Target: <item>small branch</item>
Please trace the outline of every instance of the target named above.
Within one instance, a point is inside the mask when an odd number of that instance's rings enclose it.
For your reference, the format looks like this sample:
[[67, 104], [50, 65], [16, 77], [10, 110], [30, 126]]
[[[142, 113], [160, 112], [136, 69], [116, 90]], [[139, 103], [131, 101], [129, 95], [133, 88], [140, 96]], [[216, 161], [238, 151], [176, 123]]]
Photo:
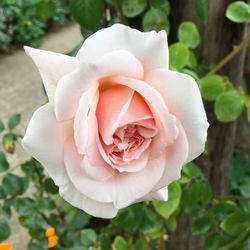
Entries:
[[236, 195], [228, 195], [230, 196], [218, 197], [214, 197], [215, 199], [220, 200], [241, 200], [243, 201], [250, 200], [250, 198], [244, 196]]
[[238, 45], [225, 57], [209, 72], [208, 73], [207, 75], [213, 74], [217, 72], [222, 68], [230, 61], [245, 47], [249, 45], [250, 41], [250, 32], [248, 32], [248, 34], [246, 36], [239, 45]]

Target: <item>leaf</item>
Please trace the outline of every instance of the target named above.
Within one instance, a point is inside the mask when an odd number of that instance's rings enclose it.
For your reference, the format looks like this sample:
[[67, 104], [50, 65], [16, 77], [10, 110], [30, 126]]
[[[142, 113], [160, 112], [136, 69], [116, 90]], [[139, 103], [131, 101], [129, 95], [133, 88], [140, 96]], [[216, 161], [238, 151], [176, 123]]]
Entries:
[[92, 31], [97, 31], [100, 25], [103, 16], [103, 12], [104, 8], [102, 0], [94, 0], [96, 1], [90, 0], [71, 0], [70, 3], [70, 11], [73, 16], [78, 23], [86, 29]]
[[215, 105], [215, 109], [214, 109], [216, 116], [219, 121], [226, 122], [230, 122], [235, 120], [241, 115], [244, 105], [243, 99], [242, 98], [236, 90], [231, 90], [221, 94], [216, 100]]
[[50, 210], [54, 209], [56, 206], [55, 202], [51, 199], [46, 197], [43, 197], [39, 199], [38, 202], [38, 207], [39, 211], [43, 211]]
[[186, 66], [189, 62], [189, 51], [187, 47], [183, 44], [181, 43], [175, 43], [170, 46], [169, 50], [170, 64], [171, 68], [178, 70], [180, 70]]
[[122, 12], [124, 15], [125, 16], [131, 18], [135, 17], [142, 13], [145, 9], [147, 5], [147, 0], [123, 0], [122, 3]]
[[195, 8], [197, 15], [203, 23], [206, 23], [208, 19], [208, 0], [194, 0]]
[[11, 133], [8, 133], [4, 135], [2, 139], [2, 144], [5, 151], [11, 154], [13, 154], [15, 151], [15, 143], [17, 140], [17, 136], [16, 138], [15, 134]]
[[232, 236], [236, 236], [245, 231], [250, 229], [250, 213], [242, 212], [243, 211], [238, 211], [234, 213], [225, 218], [220, 225], [221, 228], [228, 234]]
[[0, 152], [0, 172], [3, 172], [9, 169], [9, 164], [4, 153], [1, 151]]
[[37, 7], [37, 12], [38, 16], [42, 17], [43, 18], [48, 18], [54, 16], [56, 12], [57, 6], [57, 1], [55, 0], [43, 0], [39, 2], [36, 7]]
[[189, 48], [193, 49], [197, 47], [200, 43], [200, 36], [196, 26], [193, 22], [182, 22], [179, 27], [178, 30], [178, 41], [184, 44]]
[[238, 2], [234, 2], [229, 5], [226, 11], [226, 17], [230, 20], [234, 22], [239, 23], [250, 22], [250, 5], [246, 3], [243, 1], [236, 1]]
[[168, 220], [167, 221], [167, 229], [171, 232], [175, 232], [177, 228], [177, 221], [175, 216], [170, 216]]
[[153, 30], [158, 31], [164, 30], [168, 32], [169, 32], [169, 26], [170, 28], [169, 22], [165, 14], [162, 10], [154, 8], [150, 8], [145, 14], [143, 18], [143, 30], [145, 31], [149, 31]]
[[14, 115], [9, 119], [8, 123], [8, 127], [11, 131], [12, 130], [17, 127], [17, 124], [18, 126], [21, 120], [21, 116], [20, 114], [16, 114]]
[[209, 217], [204, 217], [197, 219], [192, 225], [192, 233], [195, 235], [203, 235], [207, 233], [210, 229], [212, 227], [213, 223], [212, 219]]
[[248, 106], [247, 107], [247, 119], [250, 124], [250, 105]]
[[15, 207], [18, 214], [22, 216], [26, 216], [31, 214], [35, 212], [36, 212], [36, 205], [34, 200], [28, 197], [24, 197], [26, 198], [18, 198], [15, 203]]
[[0, 133], [4, 131], [5, 127], [3, 122], [0, 120]]
[[223, 242], [223, 241], [219, 234], [217, 233], [213, 233], [207, 236], [209, 237], [206, 237], [205, 244], [206, 250], [218, 250], [221, 245]]
[[223, 219], [230, 214], [239, 210], [235, 203], [234, 203], [230, 201], [221, 201], [214, 205], [214, 206], [211, 210], [217, 219], [221, 220]]
[[204, 174], [203, 173], [199, 167], [195, 164], [192, 162], [191, 162], [187, 164], [182, 168], [182, 174], [183, 174], [188, 177], [191, 178], [205, 178]]
[[150, 0], [150, 3], [152, 7], [162, 10], [165, 14], [167, 16], [169, 16], [170, 12], [170, 5], [169, 1], [165, 0]]
[[80, 236], [81, 243], [85, 246], [93, 246], [95, 243], [97, 239], [97, 236], [94, 230], [90, 229], [85, 229], [81, 231]]
[[131, 250], [131, 249], [128, 242], [122, 237], [121, 236], [117, 236], [114, 241], [112, 245], [112, 250]]
[[4, 191], [8, 194], [12, 196], [17, 196], [15, 195], [22, 194], [25, 190], [25, 179], [16, 175], [9, 173], [11, 174], [6, 175], [3, 179], [2, 186], [3, 184]]
[[167, 219], [173, 214], [178, 207], [180, 203], [181, 195], [182, 192], [180, 184], [177, 182], [173, 182], [173, 183], [169, 185], [168, 190], [169, 196], [168, 201], [159, 201], [155, 200], [153, 201], [153, 205], [156, 211], [162, 216]]
[[200, 79], [199, 84], [201, 91], [202, 97], [207, 100], [212, 101], [216, 100], [218, 96], [224, 92], [225, 90], [225, 84], [223, 79], [221, 76], [217, 75], [213, 74], [215, 75], [208, 75]]
[[0, 242], [4, 241], [5, 240], [10, 236], [10, 231], [11, 233], [10, 227], [8, 223], [4, 218], [0, 218]]
[[44, 187], [46, 192], [52, 194], [57, 194], [58, 192], [58, 188], [55, 184], [53, 180], [51, 178], [47, 178], [44, 183]]
[[245, 178], [239, 186], [239, 189], [242, 195], [247, 197], [250, 198], [250, 177], [246, 178]]

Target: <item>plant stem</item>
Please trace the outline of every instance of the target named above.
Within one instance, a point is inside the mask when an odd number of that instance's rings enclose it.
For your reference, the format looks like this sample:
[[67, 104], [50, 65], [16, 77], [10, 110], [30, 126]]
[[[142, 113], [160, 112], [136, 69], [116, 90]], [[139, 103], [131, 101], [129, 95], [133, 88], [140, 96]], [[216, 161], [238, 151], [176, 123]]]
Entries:
[[238, 45], [225, 57], [210, 71], [209, 71], [207, 75], [213, 74], [217, 72], [222, 68], [230, 61], [245, 47], [249, 45], [250, 41], [250, 32], [247, 33], [247, 34], [240, 44]]

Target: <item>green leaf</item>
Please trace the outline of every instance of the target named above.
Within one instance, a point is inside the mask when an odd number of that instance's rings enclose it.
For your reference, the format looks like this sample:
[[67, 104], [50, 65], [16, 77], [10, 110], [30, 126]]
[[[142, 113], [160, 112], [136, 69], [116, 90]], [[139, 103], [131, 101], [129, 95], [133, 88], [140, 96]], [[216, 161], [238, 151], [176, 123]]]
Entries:
[[39, 199], [38, 202], [38, 207], [39, 211], [43, 211], [50, 210], [54, 209], [56, 206], [55, 202], [51, 199], [46, 197], [43, 197]]
[[102, 0], [94, 0], [96, 1], [90, 0], [71, 0], [70, 3], [70, 9], [71, 13], [77, 22], [86, 29], [90, 30], [91, 31], [97, 31], [100, 25], [103, 16], [103, 12], [104, 8]]
[[181, 23], [178, 29], [178, 41], [184, 44], [189, 48], [193, 49], [197, 47], [200, 43], [200, 36], [196, 26], [193, 22], [185, 22]]
[[77, 212], [75, 213], [73, 218], [72, 219], [71, 224], [74, 228], [78, 230], [83, 228], [84, 227], [88, 224], [89, 224], [90, 220], [90, 216], [82, 211], [81, 210], [77, 210]]
[[248, 106], [247, 107], [247, 119], [250, 124], [250, 105]]
[[168, 189], [169, 196], [168, 201], [159, 201], [155, 200], [153, 201], [153, 205], [156, 211], [162, 216], [167, 219], [173, 214], [178, 207], [180, 203], [181, 195], [182, 191], [179, 182], [174, 182], [168, 186], [169, 191]]
[[186, 66], [189, 62], [189, 51], [187, 47], [183, 44], [181, 43], [175, 43], [170, 46], [169, 50], [170, 64], [171, 68], [178, 70], [180, 70]]
[[9, 164], [4, 153], [1, 151], [0, 152], [0, 172], [3, 172], [9, 169]]
[[55, 184], [53, 180], [51, 178], [47, 178], [44, 183], [44, 187], [46, 192], [52, 194], [57, 194], [58, 192], [58, 188]]
[[27, 249], [30, 250], [44, 250], [44, 247], [42, 246], [38, 243], [33, 242], [29, 242], [28, 247]]
[[218, 96], [224, 92], [225, 90], [225, 84], [223, 79], [221, 76], [217, 75], [213, 74], [215, 75], [208, 75], [200, 79], [199, 84], [201, 91], [202, 97], [207, 100], [212, 101], [216, 100]]
[[37, 7], [37, 13], [40, 17], [44, 18], [48, 18], [54, 16], [56, 12], [57, 6], [57, 1], [55, 0], [43, 0], [39, 2], [36, 7]]
[[147, 0], [123, 0], [122, 3], [122, 11], [124, 15], [125, 16], [131, 18], [135, 17], [140, 14], [144, 11], [147, 5]]
[[206, 23], [208, 19], [208, 0], [194, 0], [195, 8], [197, 15], [203, 23]]
[[0, 218], [0, 242], [4, 241], [5, 240], [10, 236], [10, 231], [11, 233], [10, 227], [8, 223], [4, 218]]
[[17, 124], [18, 126], [21, 120], [21, 116], [20, 114], [16, 114], [14, 115], [9, 119], [8, 123], [8, 127], [11, 131], [12, 130], [15, 128], [16, 128]]
[[243, 1], [236, 1], [238, 2], [234, 2], [229, 5], [226, 12], [226, 17], [232, 21], [237, 23], [250, 22], [250, 5], [246, 3]]
[[214, 205], [214, 206], [211, 211], [212, 211], [216, 218], [218, 218], [220, 220], [224, 219], [227, 216], [232, 213], [237, 211], [238, 209], [237, 205], [234, 203], [230, 201], [221, 201]]
[[223, 241], [219, 234], [217, 233], [213, 233], [207, 236], [209, 237], [206, 237], [205, 244], [206, 250], [218, 250], [221, 245], [222, 245]]
[[3, 122], [0, 120], [0, 133], [4, 131], [5, 127]]
[[209, 231], [213, 224], [213, 222], [210, 217], [204, 217], [197, 219], [192, 225], [192, 233], [195, 235], [203, 235], [207, 233]]
[[150, 8], [145, 14], [143, 18], [143, 30], [145, 31], [149, 31], [153, 30], [157, 31], [166, 30], [168, 33], [169, 31], [169, 26], [170, 28], [169, 22], [165, 14], [162, 10], [154, 8]]
[[182, 174], [183, 174], [188, 177], [191, 178], [205, 178], [204, 174], [203, 173], [199, 167], [195, 164], [192, 162], [191, 162], [187, 164], [182, 168]]
[[190, 66], [192, 68], [196, 68], [197, 66], [198, 65], [196, 56], [192, 50], [190, 50], [189, 53], [189, 61], [188, 66]]
[[18, 214], [22, 216], [26, 216], [31, 214], [35, 212], [36, 212], [36, 205], [34, 200], [28, 197], [24, 197], [26, 198], [18, 198], [15, 203], [15, 207]]
[[128, 242], [122, 237], [121, 236], [117, 236], [114, 241], [112, 245], [112, 250], [129, 250], [131, 249]]
[[150, 3], [152, 7], [162, 10], [165, 14], [167, 17], [170, 13], [170, 5], [169, 1], [165, 0], [150, 0]]
[[25, 190], [25, 179], [16, 175], [9, 173], [11, 174], [6, 175], [3, 179], [3, 180], [2, 184], [5, 192], [10, 195], [13, 196], [20, 194], [22, 194]]
[[81, 243], [85, 246], [92, 246], [96, 243], [97, 237], [97, 236], [94, 230], [90, 229], [85, 229], [81, 231], [80, 235]]
[[224, 219], [220, 225], [221, 228], [228, 234], [234, 236], [236, 236], [245, 231], [250, 229], [250, 213], [246, 213], [241, 211], [239, 211], [230, 215]]
[[231, 90], [221, 94], [216, 100], [215, 105], [215, 113], [218, 120], [224, 122], [230, 122], [235, 120], [241, 115], [244, 105], [244, 103], [242, 98], [236, 90]]
[[170, 216], [168, 220], [167, 221], [167, 229], [171, 232], [175, 232], [177, 228], [177, 221], [175, 216]]
[[239, 189], [242, 195], [247, 197], [250, 198], [250, 177], [246, 178], [245, 178], [239, 186]]
[[132, 250], [145, 250], [149, 249], [148, 246], [148, 245], [145, 241], [141, 240], [137, 240], [135, 244], [133, 246]]

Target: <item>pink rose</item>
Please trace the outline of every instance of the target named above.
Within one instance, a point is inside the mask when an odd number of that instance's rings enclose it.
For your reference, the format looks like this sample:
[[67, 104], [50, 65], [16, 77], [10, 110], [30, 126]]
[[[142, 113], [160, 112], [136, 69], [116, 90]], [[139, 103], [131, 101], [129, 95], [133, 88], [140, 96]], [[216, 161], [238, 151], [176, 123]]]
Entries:
[[167, 200], [167, 186], [172, 182], [180, 177], [181, 167], [203, 152], [207, 133], [208, 124], [199, 90], [194, 80], [188, 75], [168, 70], [168, 50], [166, 32], [141, 32], [123, 25], [117, 24], [109, 28], [103, 29], [86, 39], [76, 57], [72, 57], [51, 52], [25, 47], [26, 52], [34, 61], [39, 70], [47, 93], [49, 98], [49, 102], [37, 110], [32, 117], [23, 140], [23, 146], [30, 154], [42, 163], [59, 188], [60, 195], [68, 202], [94, 216], [109, 218], [114, 217], [119, 209], [136, 202], [148, 199], [156, 199]]

